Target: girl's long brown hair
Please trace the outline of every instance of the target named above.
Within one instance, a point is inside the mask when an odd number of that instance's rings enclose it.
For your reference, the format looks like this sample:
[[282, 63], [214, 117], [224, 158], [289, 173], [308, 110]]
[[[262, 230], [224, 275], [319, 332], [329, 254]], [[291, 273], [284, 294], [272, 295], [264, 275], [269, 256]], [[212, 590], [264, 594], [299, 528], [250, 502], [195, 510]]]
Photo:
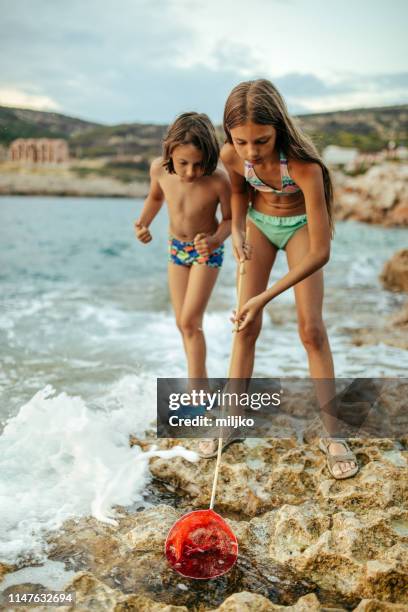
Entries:
[[242, 82], [233, 89], [228, 98], [225, 105], [223, 125], [226, 135], [227, 142], [232, 143], [230, 130], [249, 121], [263, 125], [272, 125], [277, 131], [277, 147], [288, 157], [303, 161], [317, 163], [322, 168], [325, 197], [332, 237], [334, 232], [333, 209], [333, 186], [328, 168], [323, 162], [315, 146], [310, 138], [298, 128], [289, 114], [284, 101], [277, 89], [269, 80], [263, 79], [250, 81]]

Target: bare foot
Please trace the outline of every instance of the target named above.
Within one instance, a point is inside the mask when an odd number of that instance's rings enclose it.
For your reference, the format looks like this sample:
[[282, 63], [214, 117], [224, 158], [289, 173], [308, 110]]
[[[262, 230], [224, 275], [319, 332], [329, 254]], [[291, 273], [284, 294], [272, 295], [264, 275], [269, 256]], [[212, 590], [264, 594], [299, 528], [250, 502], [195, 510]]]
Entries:
[[[339, 475], [355, 468], [356, 465], [354, 461], [337, 461], [333, 466], [332, 470], [335, 475]], [[340, 442], [331, 442], [328, 446], [328, 450], [329, 454], [333, 455], [337, 455], [346, 454], [347, 450], [344, 445]]]

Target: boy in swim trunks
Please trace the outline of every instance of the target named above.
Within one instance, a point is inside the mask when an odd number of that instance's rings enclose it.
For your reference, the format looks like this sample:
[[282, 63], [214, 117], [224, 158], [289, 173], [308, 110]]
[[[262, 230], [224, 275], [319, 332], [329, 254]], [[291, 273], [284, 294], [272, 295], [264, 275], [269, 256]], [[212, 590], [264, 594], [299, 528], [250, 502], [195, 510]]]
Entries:
[[[152, 240], [149, 228], [165, 199], [168, 205], [169, 217], [169, 240], [168, 273], [170, 295], [178, 328], [181, 332], [187, 360], [189, 378], [207, 379], [206, 363], [206, 345], [202, 327], [204, 312], [223, 261], [224, 243], [231, 230], [230, 185], [227, 173], [218, 167], [219, 147], [213, 125], [205, 114], [184, 113], [171, 125], [163, 142], [163, 156], [154, 160], [151, 165], [150, 174], [151, 179], [150, 190], [135, 226], [136, 237], [145, 245]], [[222, 219], [219, 223], [216, 214], [220, 203]]]

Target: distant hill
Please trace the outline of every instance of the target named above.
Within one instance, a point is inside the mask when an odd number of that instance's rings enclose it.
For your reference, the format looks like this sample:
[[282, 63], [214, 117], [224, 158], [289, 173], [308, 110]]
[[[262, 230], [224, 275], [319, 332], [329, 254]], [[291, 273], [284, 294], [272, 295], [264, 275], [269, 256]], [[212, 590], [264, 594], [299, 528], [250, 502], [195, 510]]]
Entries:
[[84, 131], [88, 131], [98, 126], [99, 124], [90, 122], [56, 113], [0, 106], [0, 143], [7, 145], [16, 138], [46, 137], [55, 138], [65, 138], [68, 140]]
[[[38, 111], [0, 106], [0, 144], [7, 145], [17, 137], [62, 137], [68, 140], [72, 157], [81, 158], [139, 156], [146, 161], [160, 153], [162, 139], [168, 126], [162, 125], [132, 123], [109, 126], [86, 121], [56, 113]], [[364, 151], [376, 151], [385, 147], [391, 139], [399, 144], [408, 145], [408, 104], [389, 107], [356, 109], [344, 111], [303, 115], [298, 117], [299, 123], [312, 137], [320, 150], [329, 144], [356, 147]], [[223, 131], [219, 129], [220, 139]]]
[[363, 151], [377, 151], [386, 147], [389, 141], [393, 141], [400, 145], [408, 145], [408, 104], [398, 106], [355, 109], [344, 111], [303, 115], [298, 117], [303, 128], [309, 133], [320, 150], [331, 143], [341, 146], [355, 147]]
[[119, 156], [139, 155], [145, 158], [151, 158], [160, 154], [161, 148], [161, 142], [167, 130], [167, 125], [160, 125], [131, 123], [111, 126], [98, 126], [86, 131], [75, 134], [69, 139], [70, 149], [75, 156], [82, 157]]
[[110, 126], [82, 120], [57, 113], [7, 107], [0, 106], [0, 144], [7, 145], [16, 138], [47, 137], [52, 138], [61, 137], [68, 140], [70, 147], [71, 154], [78, 158], [132, 155], [140, 155], [147, 157], [158, 155], [161, 149], [161, 141], [167, 129], [166, 125], [141, 124], [139, 123], [121, 124]]

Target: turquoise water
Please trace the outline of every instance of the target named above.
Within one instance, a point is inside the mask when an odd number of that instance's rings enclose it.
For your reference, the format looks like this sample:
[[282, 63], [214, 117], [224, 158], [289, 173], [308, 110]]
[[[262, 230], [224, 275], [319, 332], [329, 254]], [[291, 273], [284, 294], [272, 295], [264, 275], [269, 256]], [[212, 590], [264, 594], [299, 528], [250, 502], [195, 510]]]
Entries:
[[[1, 197], [0, 201], [1, 297], [0, 332], [0, 418], [15, 414], [21, 405], [47, 384], [71, 395], [78, 395], [96, 406], [119, 385], [126, 387], [125, 381], [142, 376], [154, 381], [156, 376], [181, 376], [186, 373], [181, 342], [173, 320], [166, 281], [167, 215], [164, 208], [152, 225], [153, 241], [145, 247], [134, 239], [133, 223], [142, 205], [142, 200], [35, 197]], [[354, 347], [351, 342], [351, 332], [358, 327], [374, 324], [402, 303], [402, 297], [382, 290], [377, 277], [384, 263], [395, 251], [408, 244], [408, 230], [390, 229], [350, 222], [338, 223], [330, 262], [326, 268], [325, 316], [334, 355], [337, 375], [401, 375], [408, 365], [407, 352], [389, 347]], [[307, 364], [304, 351], [297, 336], [293, 294], [291, 289], [275, 300], [269, 309], [258, 345], [255, 376], [307, 375]], [[209, 350], [209, 375], [222, 377], [226, 374], [231, 337], [229, 316], [235, 301], [234, 274], [235, 265], [228, 245], [225, 262], [209, 306], [205, 324]], [[286, 260], [280, 252], [271, 281], [286, 273]]]

